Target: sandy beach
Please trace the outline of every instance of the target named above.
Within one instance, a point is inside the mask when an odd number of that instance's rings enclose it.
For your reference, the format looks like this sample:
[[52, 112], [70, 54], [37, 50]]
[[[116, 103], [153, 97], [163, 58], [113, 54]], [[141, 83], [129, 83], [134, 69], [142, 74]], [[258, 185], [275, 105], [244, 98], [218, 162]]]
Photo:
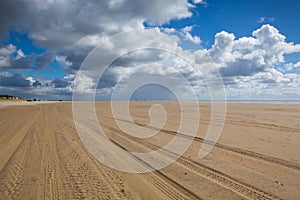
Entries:
[[[114, 119], [109, 102], [96, 102], [96, 111], [99, 122], [110, 141], [122, 148], [134, 152], [148, 152], [162, 147], [172, 140], [176, 135], [192, 140], [191, 145], [185, 153], [172, 164], [160, 170], [148, 173], [136, 174], [121, 172], [110, 168], [98, 161], [88, 149], [84, 146], [77, 133], [73, 118], [71, 102], [32, 104], [25, 102], [21, 105], [0, 105], [0, 199], [287, 199], [296, 200], [300, 199], [300, 105], [242, 104], [228, 104], [225, 122], [221, 136], [212, 151], [207, 157], [200, 159], [198, 155], [210, 121], [211, 116], [209, 104], [200, 103], [200, 122], [196, 137], [191, 139], [183, 133], [176, 134], [180, 123], [180, 110], [177, 103], [162, 102], [168, 116], [165, 125], [154, 137], [143, 139], [130, 136], [119, 129], [115, 120], [122, 120], [126, 123], [126, 119]], [[151, 122], [147, 111], [153, 103], [149, 102], [131, 102], [130, 107], [130, 113], [136, 124], [145, 127]], [[172, 152], [165, 152], [170, 157], [174, 156]], [[152, 129], [156, 127], [146, 127]]]

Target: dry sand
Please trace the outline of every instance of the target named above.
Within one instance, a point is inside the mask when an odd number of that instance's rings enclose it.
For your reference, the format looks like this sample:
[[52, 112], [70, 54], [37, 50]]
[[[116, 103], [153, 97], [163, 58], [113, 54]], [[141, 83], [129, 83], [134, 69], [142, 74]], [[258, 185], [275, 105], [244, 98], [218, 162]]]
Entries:
[[[168, 167], [155, 172], [140, 174], [129, 174], [110, 169], [95, 159], [83, 145], [76, 131], [72, 115], [72, 103], [45, 103], [32, 105], [6, 106], [0, 107], [0, 199], [296, 199], [300, 199], [300, 105], [265, 105], [243, 104], [229, 104], [223, 132], [217, 144], [209, 155], [203, 159], [199, 159], [198, 154], [210, 120], [210, 107], [206, 104], [200, 104], [201, 119], [198, 133], [192, 144], [182, 157]], [[179, 125], [179, 109], [177, 103], [163, 103], [168, 114], [167, 122], [159, 134], [147, 139], [140, 139], [129, 136], [118, 129], [111, 114], [109, 103], [97, 103], [96, 109], [99, 121], [110, 140], [125, 149], [138, 152], [144, 152], [156, 149], [168, 143], [174, 136]], [[148, 109], [151, 103], [138, 102], [131, 103], [130, 110], [133, 118], [137, 124], [145, 126], [149, 123]], [[180, 133], [183, 138], [186, 133]]]

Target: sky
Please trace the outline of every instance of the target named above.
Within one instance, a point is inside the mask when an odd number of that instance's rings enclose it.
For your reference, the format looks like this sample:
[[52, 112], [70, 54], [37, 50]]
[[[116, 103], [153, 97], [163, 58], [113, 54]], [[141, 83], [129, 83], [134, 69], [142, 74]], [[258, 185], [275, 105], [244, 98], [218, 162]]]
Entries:
[[[162, 1], [158, 0], [109, 0], [105, 1], [89, 0], [84, 1], [76, 0], [17, 0], [0, 2], [0, 93], [27, 98], [35, 98], [53, 100], [71, 100], [75, 91], [83, 99], [95, 96], [97, 100], [123, 99], [140, 100], [191, 100], [195, 97], [199, 100], [208, 100], [219, 95], [220, 90], [224, 90], [226, 98], [230, 100], [300, 100], [300, 14], [298, 10], [300, 2], [296, 0], [281, 1], [277, 0], [166, 0]], [[115, 58], [111, 62], [107, 63], [107, 58]]]

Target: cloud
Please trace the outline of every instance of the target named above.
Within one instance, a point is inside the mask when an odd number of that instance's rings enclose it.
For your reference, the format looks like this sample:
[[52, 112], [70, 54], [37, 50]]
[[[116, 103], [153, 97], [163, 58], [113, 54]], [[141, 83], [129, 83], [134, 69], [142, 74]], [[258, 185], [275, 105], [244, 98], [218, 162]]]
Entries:
[[261, 23], [265, 21], [266, 17], [261, 17], [256, 21], [259, 23]]
[[19, 59], [25, 57], [25, 55], [22, 50], [23, 49], [19, 49], [17, 52], [16, 60], [17, 59]]
[[66, 60], [68, 58], [65, 56], [56, 55], [55, 58], [56, 61], [60, 64], [67, 67], [72, 65], [72, 63]]
[[166, 33], [173, 33], [177, 30], [174, 28], [162, 28], [162, 30]]
[[226, 84], [226, 91], [228, 98], [233, 99], [285, 99], [296, 98], [300, 96], [300, 91], [294, 88], [299, 87], [300, 83], [300, 76], [296, 74], [290, 73], [284, 74], [273, 68], [274, 69], [269, 69], [264, 72], [260, 72], [252, 76], [247, 76], [231, 77], [234, 83], [235, 84]]
[[193, 28], [193, 26], [187, 26], [181, 29], [183, 33], [191, 32]]
[[263, 17], [265, 16], [261, 17], [256, 21], [259, 23], [271, 23], [275, 21], [275, 17]]
[[[204, 75], [214, 77], [220, 70], [230, 96], [245, 95], [246, 91], [252, 94], [275, 94], [278, 86], [286, 93], [299, 94], [293, 90], [299, 88], [299, 76], [292, 72], [300, 66], [299, 62], [288, 64], [285, 60], [285, 55], [300, 52], [300, 45], [285, 41], [286, 37], [273, 26], [266, 24], [253, 31], [252, 36], [238, 38], [232, 33], [224, 31], [216, 33], [214, 43], [211, 48], [205, 49], [191, 50], [185, 50], [181, 47], [187, 41], [197, 44], [201, 44], [201, 38], [193, 33], [193, 26], [187, 26], [176, 32], [176, 28], [151, 28], [145, 29], [144, 22], [153, 26], [167, 23], [173, 20], [186, 18], [192, 16], [191, 10], [198, 4], [207, 5], [206, 1], [198, 0], [191, 1], [181, 0], [151, 1], [117, 0], [99, 1], [89, 0], [85, 1], [37, 0], [30, 1], [24, 0], [16, 0], [4, 2], [0, 9], [0, 39], [7, 38], [9, 31], [25, 32], [35, 45], [47, 49], [42, 53], [25, 55], [23, 51], [12, 44], [0, 44], [0, 67], [2, 71], [0, 82], [1, 87], [16, 88], [27, 88], [41, 96], [52, 95], [58, 98], [70, 96], [74, 85], [83, 93], [92, 92], [91, 88], [96, 87], [99, 93], [110, 93], [119, 80], [126, 88], [126, 82], [133, 74], [150, 74], [154, 76], [171, 78], [174, 83], [178, 82], [176, 74], [181, 74], [187, 79], [198, 94], [203, 95], [205, 86], [200, 74], [177, 57], [162, 51], [145, 51], [127, 52], [130, 47], [139, 45], [144, 46], [155, 44], [160, 48], [170, 49], [174, 52], [183, 55], [192, 65], [196, 65]], [[98, 84], [93, 74], [86, 72], [79, 76], [79, 82], [74, 82], [74, 75], [88, 54], [99, 41], [103, 42], [114, 34], [114, 42], [104, 42], [103, 52], [108, 54], [123, 55], [115, 60], [106, 72]], [[57, 77], [50, 80], [39, 80], [32, 76], [24, 76], [20, 74], [2, 74], [9, 70], [32, 70], [47, 69], [52, 61], [58, 62], [68, 75], [64, 77]], [[128, 34], [128, 38], [119, 38], [115, 34], [139, 28], [141, 34]], [[267, 23], [275, 21], [275, 17], [261, 17], [257, 23]], [[103, 67], [105, 59], [91, 64], [96, 68]], [[254, 90], [244, 90], [256, 86], [260, 91]], [[186, 88], [182, 87], [183, 93]]]
[[[1, 45], [0, 48], [0, 68], [4, 68], [23, 69], [27, 69], [31, 67], [34, 60], [34, 55], [32, 55], [26, 56], [20, 48], [17, 52], [15, 46], [11, 44], [8, 45]], [[16, 53], [16, 56], [13, 55]]]
[[201, 42], [201, 40], [199, 36], [192, 36], [190, 32], [192, 31], [193, 27], [194, 26], [187, 26], [181, 29], [182, 35], [184, 38], [184, 40], [189, 41], [196, 44], [200, 44]]
[[5, 72], [7, 73], [3, 72], [5, 73], [0, 73], [0, 86], [13, 87], [27, 88], [31, 87], [35, 87], [41, 85], [41, 83], [37, 80], [31, 77], [26, 77], [18, 73], [12, 74]]
[[69, 86], [69, 81], [63, 78], [56, 78], [51, 82], [51, 86], [52, 85], [56, 88], [64, 88], [68, 86]]
[[200, 44], [201, 42], [201, 41], [200, 37], [197, 36], [193, 36], [189, 33], [186, 34], [186, 39], [196, 44]]
[[35, 61], [35, 67], [38, 68], [45, 68], [49, 66], [49, 62], [50, 64], [53, 60], [54, 62], [55, 56], [53, 55], [54, 54], [48, 51], [46, 51], [46, 52], [38, 56]]
[[93, 78], [92, 78], [88, 76], [83, 73], [79, 73], [81, 74], [77, 74], [76, 80], [72, 83], [75, 85], [73, 86], [77, 88], [77, 92], [80, 93], [84, 94], [85, 93], [91, 93], [93, 92], [92, 88], [95, 86], [95, 82], [94, 82]]
[[204, 1], [202, 0], [194, 0], [193, 3], [195, 4], [202, 3]]
[[[144, 28], [144, 22], [154, 25], [158, 25], [166, 23], [173, 19], [180, 19], [192, 16], [192, 12], [190, 10], [195, 6], [185, 0], [167, 0], [163, 1], [155, 0], [150, 2], [145, 0], [138, 1], [128, 0], [121, 0], [99, 1], [90, 0], [83, 2], [79, 0], [72, 1], [46, 0], [36, 1], [17, 0], [12, 2], [7, 2], [2, 5], [0, 11], [0, 16], [1, 20], [0, 27], [0, 32], [3, 36], [11, 30], [26, 32], [36, 45], [46, 48], [53, 53], [66, 57], [67, 66], [67, 70], [74, 70], [78, 69], [81, 63], [91, 49], [102, 39], [117, 33], [138, 28]], [[46, 61], [53, 61], [49, 53], [38, 58], [37, 63], [37, 68], [41, 68], [47, 66]], [[10, 63], [6, 58], [1, 60], [0, 64], [8, 67]], [[29, 67], [24, 65], [22, 68]], [[29, 59], [22, 59], [24, 61]]]
[[294, 65], [295, 68], [300, 68], [300, 61], [299, 61], [295, 64]]
[[193, 0], [193, 3], [196, 4], [201, 4], [205, 6], [206, 7], [209, 5], [206, 0]]
[[169, 22], [172, 19], [180, 19], [189, 17], [193, 14], [190, 11], [193, 5], [184, 0], [167, 0], [163, 1], [155, 0], [150, 2], [146, 0], [135, 1], [131, 0], [124, 1], [120, 0], [102, 1], [96, 1], [90, 0], [83, 2], [78, 0], [72, 1], [52, 1], [48, 0], [34, 1], [17, 0], [13, 3], [7, 2], [2, 6], [1, 13], [2, 32], [7, 31], [8, 27], [16, 27], [24, 21], [29, 22], [21, 25], [29, 32], [30, 37], [40, 44], [47, 47], [63, 47], [67, 45], [71, 45], [79, 41], [82, 37], [93, 36], [99, 34], [106, 35], [134, 28], [142, 28], [144, 21], [154, 24], [161, 24]]
[[208, 52], [215, 62], [217, 62], [221, 66], [220, 70], [223, 76], [250, 76], [263, 71], [273, 68], [278, 65], [285, 63], [284, 55], [292, 53], [300, 52], [298, 45], [295, 45], [291, 43], [287, 43], [285, 40], [285, 36], [279, 33], [279, 32], [276, 28], [272, 26], [267, 24], [256, 30], [252, 32], [252, 37], [244, 37], [236, 39], [234, 35], [223, 31], [216, 34], [215, 38], [215, 42], [212, 48]]
[[[264, 25], [253, 32], [251, 37], [246, 37], [236, 38], [234, 34], [222, 31], [215, 35], [215, 41], [212, 48], [199, 50], [193, 52], [184, 50], [180, 48], [180, 36], [165, 34], [164, 29], [160, 30], [149, 30], [133, 39], [124, 40], [118, 40], [108, 45], [108, 49], [118, 52], [120, 49], [126, 52], [123, 47], [128, 47], [133, 44], [132, 41], [142, 46], [147, 43], [157, 42], [149, 38], [160, 38], [164, 42], [163, 46], [176, 52], [183, 54], [190, 63], [196, 65], [202, 74], [213, 78], [215, 72], [220, 71], [223, 76], [224, 82], [228, 91], [232, 92], [229, 96], [234, 97], [241, 94], [246, 95], [240, 91], [248, 87], [256, 87], [266, 93], [250, 90], [251, 95], [262, 95], [266, 94], [275, 95], [276, 87], [287, 88], [287, 92], [292, 90], [288, 89], [300, 83], [296, 80], [300, 76], [295, 76], [291, 73], [284, 73], [278, 70], [278, 66], [286, 68], [284, 55], [293, 52], [297, 52], [297, 45], [285, 42], [285, 36], [280, 33], [275, 27], [268, 25]], [[202, 96], [206, 93], [208, 94], [205, 84], [200, 74], [177, 58], [170, 55], [166, 52], [156, 50], [151, 52], [150, 49], [126, 54], [116, 60], [108, 71], [103, 76], [98, 88], [113, 88], [118, 83], [126, 87], [126, 81], [129, 81], [134, 74], [148, 74], [159, 77], [171, 77], [175, 79], [176, 74], [181, 74], [189, 81], [195, 91]], [[191, 27], [186, 27], [185, 32], [191, 31]], [[294, 96], [298, 93], [292, 92]], [[131, 44], [126, 44], [129, 40]], [[184, 93], [183, 87], [181, 92]]]
[[[12, 69], [39, 69], [48, 67], [48, 64], [54, 60], [63, 65], [68, 73], [75, 74], [83, 60], [92, 48], [101, 40], [113, 34], [138, 28], [144, 28], [143, 22], [153, 25], [160, 25], [168, 22], [173, 19], [180, 19], [190, 17], [193, 13], [189, 10], [195, 6], [185, 0], [147, 1], [146, 0], [136, 1], [126, 0], [97, 1], [89, 0], [84, 2], [80, 1], [67, 1], [49, 0], [33, 1], [17, 0], [12, 2], [8, 2], [1, 6], [0, 13], [1, 21], [0, 26], [1, 40], [10, 30], [26, 32], [36, 45], [46, 48], [47, 51], [39, 55], [25, 55], [22, 50], [16, 51], [15, 46], [8, 46], [2, 49], [1, 67], [9, 67]], [[41, 86], [44, 88], [44, 93], [61, 95], [70, 94], [70, 85], [76, 85], [83, 93], [88, 92], [91, 87], [95, 85], [93, 78], [87, 74], [83, 74], [79, 77], [82, 82], [75, 83], [68, 78], [56, 78]], [[19, 78], [16, 83], [15, 87], [23, 85], [25, 87], [32, 87], [39, 84], [33, 77], [21, 77], [17, 74], [15, 78]], [[172, 45], [178, 47], [172, 36], [163, 35], [166, 40], [166, 45]], [[146, 37], [135, 37], [137, 43], [143, 43], [148, 42], [146, 33]], [[8, 83], [8, 78], [3, 78], [1, 83], [14, 87], [12, 82]], [[132, 61], [133, 57], [118, 61], [119, 64]], [[117, 70], [115, 68], [111, 76], [107, 76], [107, 80], [116, 78], [115, 74]], [[141, 63], [147, 59], [147, 55], [140, 54], [140, 56], [146, 56], [135, 63]], [[34, 91], [42, 96], [42, 92], [38, 86]], [[150, 34], [157, 34], [158, 38], [162, 34], [156, 31]], [[123, 41], [118, 41], [119, 45], [127, 46]], [[106, 81], [108, 86], [112, 85]]]
[[27, 77], [25, 80], [29, 81], [29, 85], [32, 86], [36, 87], [37, 86], [41, 86], [41, 83], [37, 80], [30, 76], [31, 77]]
[[[246, 37], [236, 38], [234, 34], [223, 31], [216, 34], [213, 46], [209, 49], [198, 50], [194, 52], [185, 51], [179, 48], [180, 42], [174, 38], [175, 43], [168, 43], [173, 50], [183, 53], [188, 61], [198, 66], [205, 75], [212, 76], [215, 71], [219, 70], [223, 76], [224, 82], [231, 98], [237, 98], [240, 94], [248, 98], [252, 95], [263, 98], [278, 97], [279, 99], [280, 94], [275, 92], [277, 87], [285, 88], [287, 92], [281, 91], [284, 96], [290, 93], [296, 96], [300, 94], [290, 89], [295, 86], [299, 87], [299, 76], [292, 73], [280, 72], [277, 68], [280, 66], [289, 70], [284, 58], [285, 54], [298, 52], [298, 46], [292, 43], [287, 43], [284, 37], [275, 27], [268, 25], [264, 25], [258, 29], [253, 31], [252, 37]], [[149, 52], [134, 53], [134, 55], [126, 55], [114, 63], [118, 66], [117, 70], [111, 70], [109, 76], [105, 76], [106, 84], [103, 86], [112, 88], [123, 75], [123, 85], [127, 85], [125, 80], [129, 80], [131, 75], [141, 73], [165, 77], [177, 77], [174, 75], [179, 73], [185, 76], [191, 84], [195, 91], [199, 91], [198, 94], [205, 95], [205, 85], [201, 77], [194, 69], [182, 64], [179, 60], [163, 52], [156, 51], [155, 53]], [[247, 90], [245, 89], [252, 86], [255, 89]], [[189, 32], [192, 28], [186, 28]], [[118, 49], [115, 45], [113, 49]], [[249, 90], [249, 94], [244, 93]], [[211, 63], [210, 59], [215, 62]], [[125, 73], [127, 77], [124, 79]], [[165, 36], [170, 38], [170, 35]], [[172, 48], [171, 44], [175, 45]]]
[[12, 59], [10, 64], [10, 68], [17, 69], [27, 69], [31, 68], [35, 59], [35, 55], [32, 54], [24, 57], [22, 57], [18, 59], [14, 58]]
[[225, 32], [226, 31], [221, 31], [215, 35], [215, 41], [212, 47], [208, 52], [208, 53], [212, 58], [215, 62], [229, 62], [233, 60], [234, 58], [234, 57], [231, 52], [234, 44], [234, 40], [235, 38], [234, 34]]
[[0, 25], [0, 39], [2, 39], [8, 36], [8, 30], [12, 29], [17, 23], [20, 23], [20, 19], [22, 19], [27, 13], [30, 8], [28, 3], [25, 1], [6, 1], [5, 3], [3, 2], [1, 3], [0, 10], [0, 20], [1, 18]]
[[16, 47], [14, 45], [10, 44], [6, 46], [1, 44], [0, 45], [0, 67], [10, 67], [11, 63], [10, 62], [12, 54], [15, 53], [16, 49]]

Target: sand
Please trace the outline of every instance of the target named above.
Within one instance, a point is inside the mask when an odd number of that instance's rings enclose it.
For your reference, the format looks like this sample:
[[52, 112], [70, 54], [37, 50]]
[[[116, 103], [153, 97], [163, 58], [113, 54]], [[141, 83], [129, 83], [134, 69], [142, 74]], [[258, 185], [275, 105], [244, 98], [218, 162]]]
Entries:
[[[0, 107], [0, 199], [296, 199], [300, 199], [300, 105], [229, 104], [223, 131], [218, 142], [209, 155], [201, 160], [198, 155], [210, 120], [210, 106], [206, 104], [200, 104], [200, 124], [197, 134], [188, 150], [182, 156], [169, 166], [158, 171], [140, 174], [130, 174], [111, 169], [100, 162], [89, 152], [80, 139], [75, 127], [72, 114], [72, 104], [68, 102], [14, 105]], [[136, 152], [148, 152], [166, 145], [173, 138], [180, 123], [180, 111], [176, 103], [162, 103], [168, 114], [165, 126], [158, 134], [151, 138], [141, 139], [130, 136], [118, 128], [111, 114], [110, 104], [106, 102], [96, 103], [97, 116], [108, 138], [121, 148]], [[138, 125], [146, 126], [150, 121], [147, 109], [153, 104], [149, 102], [131, 102], [130, 111], [133, 119]], [[171, 152], [164, 152], [170, 157], [175, 155]], [[183, 138], [185, 133], [180, 133]], [[91, 130], [90, 126], [85, 130]]]

